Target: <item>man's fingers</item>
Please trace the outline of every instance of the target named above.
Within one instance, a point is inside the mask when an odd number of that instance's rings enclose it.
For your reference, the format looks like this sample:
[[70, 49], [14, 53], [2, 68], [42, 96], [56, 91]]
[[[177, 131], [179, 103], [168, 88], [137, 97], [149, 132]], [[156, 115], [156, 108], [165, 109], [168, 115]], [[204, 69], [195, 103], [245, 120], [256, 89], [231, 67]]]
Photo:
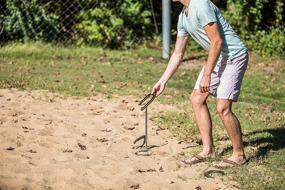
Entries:
[[159, 89], [160, 88], [156, 86], [158, 85], [155, 85], [152, 90], [151, 94], [155, 94]]
[[205, 93], [205, 92], [209, 92], [210, 90], [209, 85], [208, 87], [204, 86], [200, 86], [200, 92]]
[[200, 86], [200, 92], [203, 93], [203, 88], [204, 87]]
[[205, 87], [204, 86], [200, 86], [200, 90], [203, 94], [205, 91]]
[[160, 88], [156, 93], [156, 96], [160, 95], [162, 93], [163, 89], [164, 88]]

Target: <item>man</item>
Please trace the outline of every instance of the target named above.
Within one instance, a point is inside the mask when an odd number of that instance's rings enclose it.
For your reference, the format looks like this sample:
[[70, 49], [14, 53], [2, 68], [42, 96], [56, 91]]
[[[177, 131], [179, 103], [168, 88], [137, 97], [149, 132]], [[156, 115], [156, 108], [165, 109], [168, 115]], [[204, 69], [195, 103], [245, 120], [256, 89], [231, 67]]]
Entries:
[[209, 52], [207, 62], [202, 69], [196, 82], [194, 89], [191, 94], [190, 98], [195, 116], [196, 123], [199, 129], [203, 145], [202, 151], [184, 163], [194, 164], [205, 160], [210, 157], [213, 157], [215, 153], [212, 132], [212, 124], [210, 115], [206, 101], [209, 95], [216, 96], [217, 111], [226, 129], [233, 146], [233, 152], [231, 157], [223, 162], [231, 165], [240, 165], [246, 162], [242, 141], [242, 134], [239, 121], [232, 111], [232, 103], [237, 101], [240, 91], [242, 81], [248, 62], [248, 52], [246, 48], [232, 28], [226, 21], [221, 14], [218, 8], [210, 0], [172, 0], [181, 2], [184, 6], [179, 16], [177, 27], [177, 37], [174, 51], [170, 59], [167, 67], [160, 80], [153, 86], [152, 93], [158, 96], [162, 93], [167, 82], [175, 72], [182, 60], [189, 37], [190, 36], [205, 49]]

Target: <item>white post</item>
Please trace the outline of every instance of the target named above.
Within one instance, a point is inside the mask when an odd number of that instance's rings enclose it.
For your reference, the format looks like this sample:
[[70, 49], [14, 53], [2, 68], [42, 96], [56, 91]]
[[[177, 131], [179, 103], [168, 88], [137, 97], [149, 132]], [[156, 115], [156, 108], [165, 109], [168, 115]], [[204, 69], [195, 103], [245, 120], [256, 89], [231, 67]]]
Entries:
[[171, 20], [170, 16], [171, 14], [171, 0], [162, 0], [162, 21], [163, 43], [163, 57], [164, 59], [168, 59], [170, 56], [170, 40]]

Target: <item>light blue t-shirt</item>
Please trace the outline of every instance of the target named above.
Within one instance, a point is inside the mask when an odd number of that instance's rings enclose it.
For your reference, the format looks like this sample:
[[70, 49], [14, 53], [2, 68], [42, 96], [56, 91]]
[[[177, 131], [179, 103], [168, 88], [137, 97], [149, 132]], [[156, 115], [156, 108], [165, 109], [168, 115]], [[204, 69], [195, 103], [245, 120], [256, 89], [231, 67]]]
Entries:
[[179, 16], [177, 27], [177, 36], [186, 36], [190, 34], [192, 38], [206, 50], [209, 51], [210, 47], [210, 41], [204, 29], [206, 25], [212, 22], [217, 22], [219, 26], [221, 35], [223, 40], [221, 55], [228, 57], [231, 59], [235, 58], [247, 52], [247, 49], [238, 36], [231, 27], [221, 14], [218, 8], [209, 0], [191, 0], [188, 9], [188, 16], [182, 11]]

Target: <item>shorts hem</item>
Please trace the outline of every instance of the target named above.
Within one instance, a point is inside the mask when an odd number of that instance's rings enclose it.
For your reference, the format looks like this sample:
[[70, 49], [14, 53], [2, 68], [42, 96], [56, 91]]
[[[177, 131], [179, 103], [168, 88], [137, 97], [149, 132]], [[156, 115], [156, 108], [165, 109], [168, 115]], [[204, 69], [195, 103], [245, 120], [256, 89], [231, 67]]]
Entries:
[[221, 99], [232, 100], [233, 102], [237, 102], [238, 100], [238, 98], [230, 97], [228, 97], [216, 96], [217, 99]]
[[[224, 96], [220, 96], [215, 93], [211, 93], [210, 91], [210, 95], [218, 99], [222, 99], [231, 100], [234, 102], [238, 102], [238, 97], [228, 96], [229, 97]], [[199, 88], [194, 88], [194, 90], [199, 90]]]

